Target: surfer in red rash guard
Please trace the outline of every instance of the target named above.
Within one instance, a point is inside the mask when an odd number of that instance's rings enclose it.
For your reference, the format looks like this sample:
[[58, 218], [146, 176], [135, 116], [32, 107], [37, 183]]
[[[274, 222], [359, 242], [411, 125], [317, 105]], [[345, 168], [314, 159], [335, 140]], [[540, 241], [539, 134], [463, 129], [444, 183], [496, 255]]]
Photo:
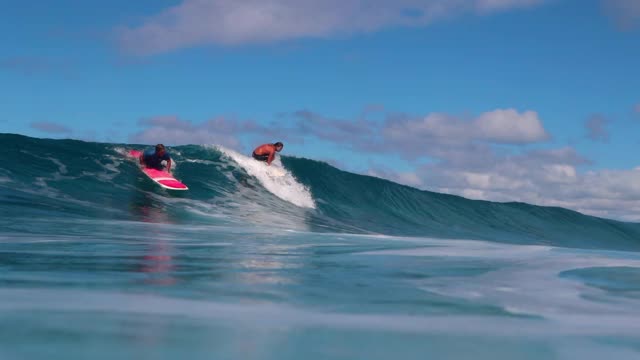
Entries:
[[272, 144], [264, 144], [259, 146], [253, 151], [252, 156], [255, 159], [259, 161], [263, 161], [270, 165], [273, 160], [275, 156], [276, 152], [280, 152], [283, 148], [283, 144], [281, 142], [277, 142]]

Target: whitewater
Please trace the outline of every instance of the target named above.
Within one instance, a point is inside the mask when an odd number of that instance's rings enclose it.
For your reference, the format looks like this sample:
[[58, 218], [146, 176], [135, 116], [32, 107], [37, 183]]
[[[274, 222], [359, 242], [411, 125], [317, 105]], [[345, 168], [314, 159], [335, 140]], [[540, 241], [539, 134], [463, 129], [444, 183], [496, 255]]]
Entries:
[[640, 359], [640, 225], [588, 216], [563, 208], [469, 200], [461, 197], [419, 190], [381, 179], [342, 171], [323, 162], [291, 156], [279, 156], [274, 165], [283, 169], [283, 175], [274, 177], [266, 166], [248, 156], [214, 144], [170, 147], [177, 177], [190, 187], [186, 192], [170, 192], [149, 181], [126, 155], [128, 150], [146, 148], [140, 144], [113, 144], [33, 138], [0, 133], [0, 331], [0, 359], [174, 359], [432, 359]]

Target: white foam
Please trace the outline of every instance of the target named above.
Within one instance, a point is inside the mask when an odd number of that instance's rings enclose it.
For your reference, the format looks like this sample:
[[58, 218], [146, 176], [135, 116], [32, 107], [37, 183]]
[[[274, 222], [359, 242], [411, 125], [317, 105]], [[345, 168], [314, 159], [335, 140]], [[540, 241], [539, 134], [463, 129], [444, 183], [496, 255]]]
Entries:
[[[92, 312], [108, 314], [120, 313], [131, 314], [146, 314], [156, 316], [177, 316], [195, 319], [205, 319], [217, 322], [229, 321], [237, 325], [247, 325], [253, 327], [287, 327], [310, 326], [343, 329], [363, 329], [374, 331], [409, 333], [489, 336], [518, 338], [524, 336], [541, 339], [556, 336], [608, 336], [637, 333], [640, 329], [637, 318], [613, 313], [596, 316], [582, 315], [564, 315], [560, 321], [544, 321], [521, 318], [503, 318], [487, 316], [443, 315], [410, 315], [329, 313], [285, 305], [262, 303], [226, 303], [185, 299], [143, 294], [129, 294], [118, 292], [37, 289], [23, 288], [0, 289], [3, 300], [0, 304], [0, 311], [9, 312], [57, 311], [74, 312]], [[492, 325], [491, 332], [487, 332], [488, 323]]]
[[58, 166], [59, 173], [64, 175], [68, 173], [67, 167], [62, 162], [57, 159], [50, 157], [46, 158], [50, 160]]
[[640, 304], [640, 299], [609, 296], [605, 290], [586, 285], [582, 281], [560, 276], [562, 272], [599, 267], [619, 267], [640, 268], [640, 256], [633, 252], [612, 251], [606, 252], [591, 250], [556, 248], [548, 246], [504, 244], [480, 241], [431, 239], [423, 239], [419, 241], [428, 247], [413, 249], [371, 251], [365, 255], [386, 255], [424, 257], [435, 259], [454, 259], [470, 266], [481, 264], [491, 264], [490, 270], [484, 273], [475, 275], [472, 282], [467, 278], [442, 276], [423, 279], [415, 282], [418, 288], [447, 297], [467, 299], [476, 303], [484, 303], [506, 309], [513, 313], [538, 316], [561, 323], [570, 323], [579, 327], [578, 321], [587, 320], [597, 324], [611, 314], [633, 321], [639, 321], [637, 308]]
[[20, 151], [24, 153], [42, 160], [50, 161], [55, 164], [58, 168], [58, 172], [51, 172], [52, 178], [47, 180], [73, 180], [78, 178], [76, 177], [64, 176], [69, 172], [65, 164], [64, 164], [58, 159], [51, 157], [47, 157], [36, 155], [24, 150]]
[[283, 167], [278, 157], [270, 165], [283, 170], [283, 176], [273, 176], [269, 166], [262, 162], [259, 162], [247, 156], [242, 155], [232, 150], [217, 146], [216, 148], [239, 165], [250, 175], [254, 176], [270, 192], [281, 199], [301, 207], [316, 209], [315, 203], [308, 188], [297, 182], [293, 175]]
[[192, 159], [185, 159], [186, 162], [193, 163], [208, 165], [216, 165], [216, 163], [212, 161], [208, 160]]

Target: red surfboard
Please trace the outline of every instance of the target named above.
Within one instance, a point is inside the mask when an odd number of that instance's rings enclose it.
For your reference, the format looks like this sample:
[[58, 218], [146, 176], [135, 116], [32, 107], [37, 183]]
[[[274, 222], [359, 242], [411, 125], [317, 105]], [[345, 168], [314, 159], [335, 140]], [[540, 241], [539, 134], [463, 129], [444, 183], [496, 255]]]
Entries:
[[[141, 166], [141, 171], [151, 179], [162, 187], [166, 189], [173, 190], [188, 190], [188, 187], [184, 184], [176, 179], [169, 173], [165, 171], [150, 168], [146, 168]], [[136, 150], [130, 150], [129, 155], [133, 157], [137, 160], [143, 152]]]

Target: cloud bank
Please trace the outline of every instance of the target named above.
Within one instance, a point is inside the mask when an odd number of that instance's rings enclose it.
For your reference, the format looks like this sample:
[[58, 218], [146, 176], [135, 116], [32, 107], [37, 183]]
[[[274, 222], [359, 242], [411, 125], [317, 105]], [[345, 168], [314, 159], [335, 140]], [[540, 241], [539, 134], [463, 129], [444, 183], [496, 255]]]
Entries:
[[145, 143], [149, 144], [164, 143], [176, 145], [195, 144], [213, 144], [222, 145], [229, 148], [238, 149], [241, 144], [238, 135], [254, 132], [268, 131], [267, 129], [253, 121], [245, 121], [229, 119], [222, 117], [214, 118], [198, 124], [180, 118], [176, 116], [159, 116], [141, 120], [137, 123], [145, 129], [130, 136], [129, 141], [135, 143]]
[[[372, 164], [364, 173], [423, 189], [459, 195], [469, 198], [496, 201], [518, 201], [541, 205], [565, 207], [593, 215], [640, 222], [640, 168], [621, 170], [581, 171], [580, 168], [590, 164], [590, 160], [581, 155], [571, 146], [554, 147], [548, 142], [552, 137], [544, 127], [539, 115], [533, 111], [520, 112], [514, 109], [496, 109], [471, 118], [458, 117], [446, 114], [434, 113], [421, 117], [391, 114], [382, 123], [370, 122], [359, 119], [350, 121], [350, 125], [335, 125], [349, 120], [330, 119], [308, 111], [294, 113], [300, 122], [309, 122], [304, 129], [310, 135], [341, 145], [344, 138], [350, 136], [348, 146], [360, 151], [376, 150], [371, 156], [396, 155], [408, 160], [416, 169], [411, 172], [399, 172], [382, 165]], [[609, 137], [607, 118], [595, 116], [586, 121], [587, 134], [597, 141], [606, 141]], [[537, 149], [541, 144], [545, 149]]]
[[303, 38], [320, 38], [344, 34], [365, 33], [396, 26], [426, 26], [435, 21], [460, 14], [470, 13], [482, 16], [502, 11], [533, 6], [548, 0], [327, 0], [185, 0], [180, 3], [145, 19], [141, 25], [124, 27], [117, 30], [117, 41], [124, 51], [140, 55], [150, 55], [198, 45], [213, 44], [227, 45], [264, 43]]
[[[468, 164], [478, 161], [490, 152], [492, 144], [497, 145], [503, 144], [522, 145], [544, 142], [552, 138], [543, 126], [536, 112], [530, 111], [519, 112], [514, 109], [498, 109], [481, 114], [474, 118], [468, 119], [440, 113], [433, 113], [423, 117], [411, 117], [401, 114], [389, 114], [383, 122], [363, 119], [348, 120], [331, 118], [306, 110], [297, 111], [289, 115], [295, 120], [290, 127], [282, 130], [284, 132], [313, 137], [359, 151], [390, 153], [411, 161], [427, 157], [448, 159], [457, 163]], [[468, 160], [473, 155], [478, 159]]]
[[577, 167], [588, 162], [570, 147], [556, 149], [528, 152], [513, 156], [494, 153], [492, 159], [473, 169], [452, 165], [446, 162], [422, 167], [415, 172], [424, 181], [421, 187], [464, 196], [471, 198], [498, 201], [520, 201], [534, 204], [569, 208], [593, 215], [636, 221], [640, 220], [640, 185], [640, 168], [625, 170], [607, 170], [580, 172]]

